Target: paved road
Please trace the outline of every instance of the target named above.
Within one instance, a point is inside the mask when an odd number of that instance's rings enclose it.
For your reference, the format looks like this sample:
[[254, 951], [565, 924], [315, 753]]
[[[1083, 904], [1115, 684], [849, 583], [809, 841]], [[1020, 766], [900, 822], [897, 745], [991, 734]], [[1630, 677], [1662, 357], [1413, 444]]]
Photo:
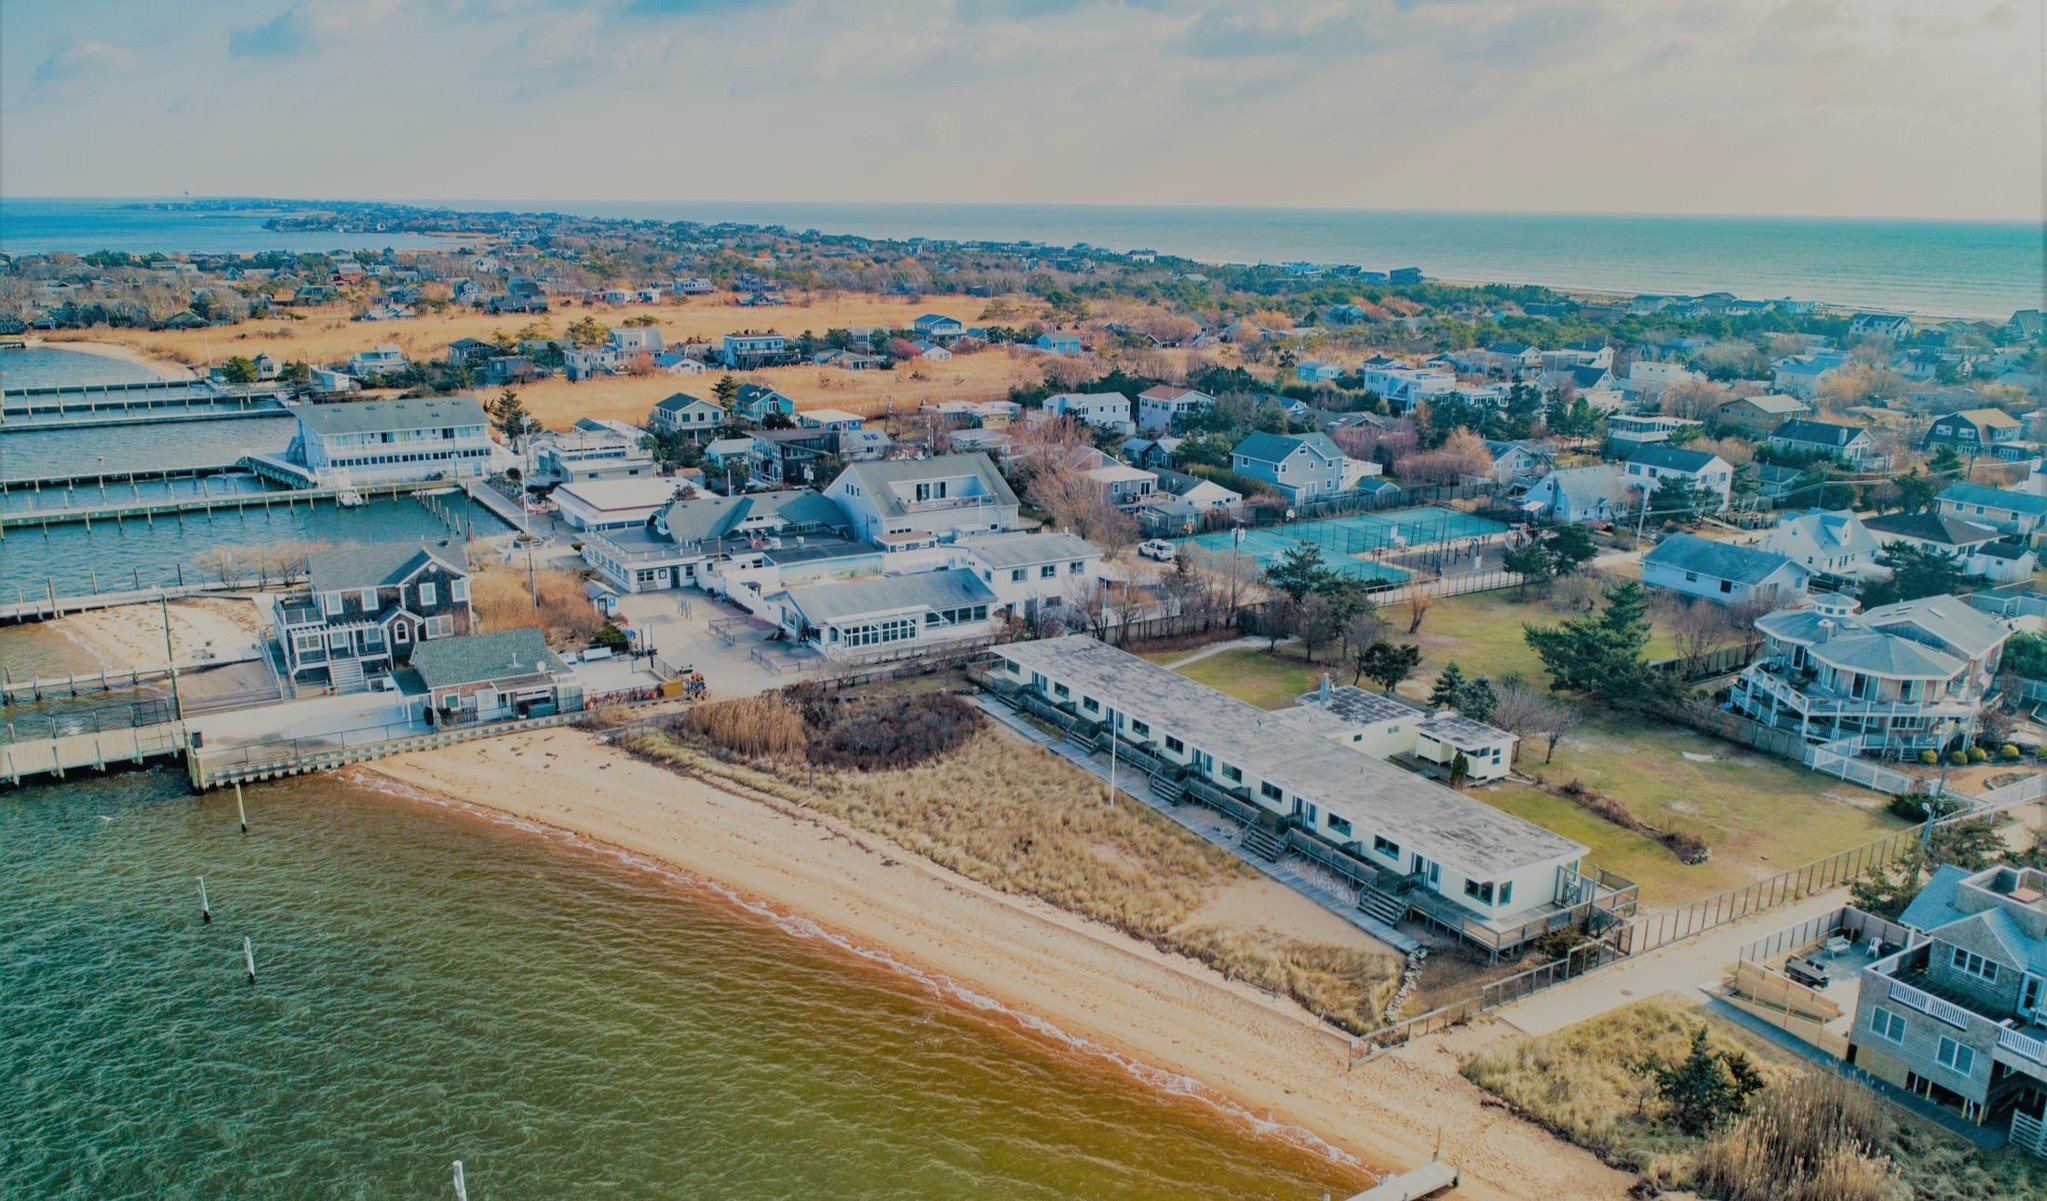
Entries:
[[1706, 987], [1718, 983], [1726, 967], [1737, 960], [1742, 945], [1848, 905], [1848, 889], [1839, 888], [1731, 924], [1701, 936], [1618, 963], [1492, 1011], [1492, 1015], [1529, 1035], [1544, 1034], [1669, 990], [1690, 1001], [1707, 1001]]

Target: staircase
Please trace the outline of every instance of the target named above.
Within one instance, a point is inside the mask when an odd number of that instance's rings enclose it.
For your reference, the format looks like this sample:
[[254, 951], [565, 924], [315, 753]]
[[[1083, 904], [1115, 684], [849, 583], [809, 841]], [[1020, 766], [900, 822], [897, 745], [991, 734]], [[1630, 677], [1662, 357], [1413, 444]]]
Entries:
[[1373, 886], [1366, 885], [1359, 888], [1358, 893], [1357, 907], [1369, 916], [1389, 926], [1396, 926], [1407, 916], [1408, 904], [1402, 899]]
[[360, 662], [352, 659], [333, 661], [329, 666], [330, 681], [336, 695], [366, 691], [366, 683]]
[[1278, 836], [1263, 827], [1254, 825], [1245, 827], [1241, 836], [1240, 845], [1246, 852], [1257, 855], [1269, 862], [1276, 862], [1283, 852], [1284, 848]]

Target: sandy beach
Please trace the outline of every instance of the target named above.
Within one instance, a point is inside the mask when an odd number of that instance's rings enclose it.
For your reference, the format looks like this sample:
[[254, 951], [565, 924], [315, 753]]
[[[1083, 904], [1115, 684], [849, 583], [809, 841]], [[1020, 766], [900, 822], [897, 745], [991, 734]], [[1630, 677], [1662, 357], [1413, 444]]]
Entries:
[[497, 811], [664, 863], [780, 915], [795, 933], [819, 933], [922, 974], [958, 1002], [1006, 1008], [1023, 1027], [1119, 1063], [1133, 1074], [1240, 1116], [1242, 1120], [1386, 1171], [1428, 1160], [1437, 1141], [1464, 1173], [1460, 1197], [1622, 1197], [1633, 1179], [1507, 1113], [1457, 1073], [1462, 1055], [1507, 1033], [1489, 1024], [1394, 1052], [1350, 1071], [1345, 1040], [1297, 1009], [1183, 959], [1032, 900], [993, 892], [903, 849], [782, 801], [682, 776], [630, 758], [580, 731], [559, 728], [379, 761], [363, 777]]
[[46, 337], [45, 344], [51, 348], [92, 354], [133, 364], [151, 370], [165, 379], [174, 380], [194, 378], [195, 373], [186, 366], [133, 346], [123, 344], [65, 339], [61, 335]]
[[[101, 669], [111, 672], [160, 669], [166, 662], [164, 611], [155, 602], [76, 613], [46, 624], [90, 655]], [[254, 600], [232, 597], [203, 597], [170, 601], [167, 609], [171, 652], [180, 664], [212, 660], [235, 660], [254, 656], [265, 625]]]

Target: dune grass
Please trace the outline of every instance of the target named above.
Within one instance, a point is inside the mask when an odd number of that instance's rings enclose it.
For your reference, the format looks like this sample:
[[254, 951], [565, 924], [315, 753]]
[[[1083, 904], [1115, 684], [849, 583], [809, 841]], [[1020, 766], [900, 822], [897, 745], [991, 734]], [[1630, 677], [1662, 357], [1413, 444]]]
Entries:
[[740, 785], [837, 818], [1000, 891], [1036, 898], [1291, 997], [1306, 1008], [1328, 1012], [1358, 1030], [1375, 1029], [1400, 972], [1397, 957], [1360, 948], [1308, 943], [1235, 927], [1193, 924], [1188, 921], [1220, 888], [1254, 874], [1242, 861], [1140, 805], [1106, 805], [1095, 778], [1038, 748], [983, 728], [956, 750], [912, 767], [877, 771], [814, 769], [791, 755], [736, 762], [665, 732], [628, 735], [618, 744], [636, 755], [685, 773]]
[[[1463, 1064], [1464, 1076], [1572, 1141], [1643, 1173], [1646, 1183], [1661, 1189], [1694, 1189], [1702, 1196], [1742, 1201], [1791, 1196], [1803, 1201], [1888, 1201], [1893, 1198], [1973, 1198], [1994, 1201], [2039, 1197], [2047, 1187], [2047, 1163], [2013, 1151], [1982, 1153], [1830, 1073], [1816, 1071], [1779, 1049], [1694, 1006], [1666, 996], [1644, 1000], [1545, 1036], [1488, 1046]], [[1687, 1054], [1692, 1031], [1702, 1023], [1714, 1050], [1742, 1052], [1765, 1080], [1744, 1114], [1703, 1136], [1686, 1136], [1666, 1119], [1642, 1066], [1648, 1061], [1677, 1062]]]
[[[585, 594], [583, 579], [572, 572], [552, 568], [535, 572], [530, 582], [524, 567], [503, 566], [486, 555], [472, 555], [472, 608], [481, 631], [491, 632], [522, 627], [542, 628], [549, 644], [556, 649], [587, 646], [605, 623]], [[540, 603], [536, 607], [533, 596], [536, 587]]]

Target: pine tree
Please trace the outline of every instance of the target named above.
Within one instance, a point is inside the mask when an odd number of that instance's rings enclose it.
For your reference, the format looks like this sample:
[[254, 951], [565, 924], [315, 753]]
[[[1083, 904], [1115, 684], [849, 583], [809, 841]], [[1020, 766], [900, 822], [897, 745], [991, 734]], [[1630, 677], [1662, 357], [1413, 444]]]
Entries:
[[1686, 1135], [1705, 1134], [1724, 1118], [1740, 1112], [1760, 1078], [1746, 1062], [1740, 1080], [1721, 1054], [1710, 1047], [1705, 1026], [1695, 1027], [1690, 1049], [1685, 1059], [1676, 1065], [1651, 1065], [1651, 1072], [1658, 1097], [1669, 1106], [1670, 1117]]
[[1461, 699], [1468, 685], [1461, 668], [1455, 661], [1450, 661], [1435, 680], [1429, 699], [1430, 705], [1435, 708], [1459, 708]]

